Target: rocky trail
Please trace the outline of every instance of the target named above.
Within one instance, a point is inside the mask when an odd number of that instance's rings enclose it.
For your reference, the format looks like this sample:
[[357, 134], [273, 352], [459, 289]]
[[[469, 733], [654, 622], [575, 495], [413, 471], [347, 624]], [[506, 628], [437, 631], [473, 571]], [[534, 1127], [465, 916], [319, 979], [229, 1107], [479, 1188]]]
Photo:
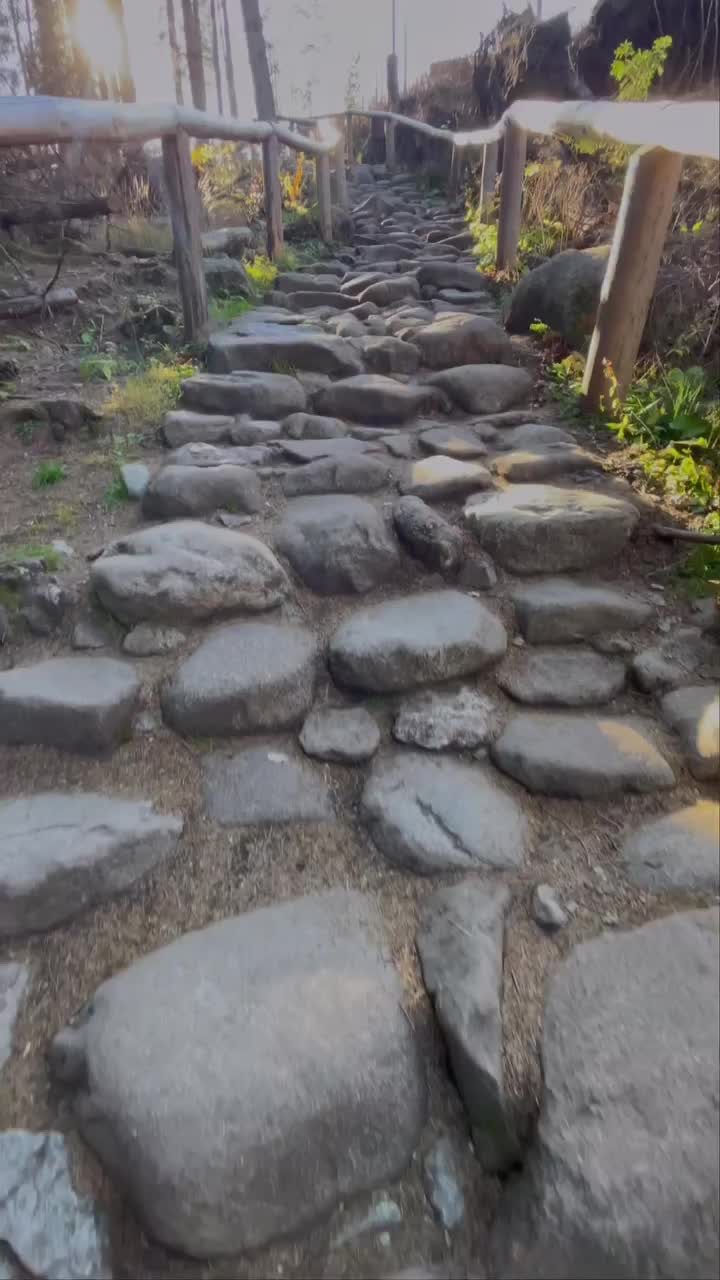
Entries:
[[718, 638], [716, 614], [673, 593], [670, 551], [650, 538], [651, 507], [613, 471], [592, 435], [556, 422], [526, 345], [505, 335], [491, 286], [475, 269], [461, 209], [422, 194], [411, 180], [362, 167], [353, 175], [354, 246], [308, 270], [280, 273], [268, 299], [209, 340], [206, 371], [186, 381], [181, 405], [160, 423], [162, 452], [126, 475], [136, 500], [100, 548], [87, 530], [62, 570], [4, 569], [3, 587], [20, 595], [29, 629], [0, 614], [0, 1273], [3, 1277], [239, 1277], [711, 1277], [718, 1269]]

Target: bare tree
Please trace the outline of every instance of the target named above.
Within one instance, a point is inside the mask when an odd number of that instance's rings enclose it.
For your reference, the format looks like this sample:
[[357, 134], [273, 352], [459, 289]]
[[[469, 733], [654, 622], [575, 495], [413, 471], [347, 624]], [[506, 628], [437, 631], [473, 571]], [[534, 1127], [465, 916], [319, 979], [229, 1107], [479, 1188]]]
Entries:
[[8, 0], [8, 7], [10, 16], [12, 23], [15, 42], [18, 57], [20, 65], [22, 71], [25, 93], [29, 94], [29, 83], [27, 62], [26, 55], [20, 36], [20, 25], [18, 7], [18, 0]]
[[227, 0], [219, 0], [222, 8], [226, 73], [231, 116], [237, 119], [238, 111], [233, 55], [232, 50], [230, 26], [229, 22]]
[[199, 11], [199, 0], [182, 0], [182, 6], [186, 53], [193, 105], [200, 110], [206, 110], [206, 89], [202, 40]]
[[184, 105], [181, 55], [178, 40], [174, 0], [166, 0], [168, 36], [174, 79], [176, 104]]
[[251, 74], [253, 79], [257, 118], [261, 120], [273, 120], [276, 115], [276, 108], [267, 50], [259, 7], [259, 0], [241, 0]]
[[222, 76], [220, 58], [220, 50], [216, 0], [211, 0], [210, 9], [212, 40], [212, 52], [219, 114], [224, 115]]
[[117, 89], [120, 100], [126, 102], [136, 102], [136, 90], [131, 68], [129, 46], [125, 13], [124, 0], [106, 0], [111, 15], [118, 29], [118, 37], [120, 48], [120, 65], [117, 77]]

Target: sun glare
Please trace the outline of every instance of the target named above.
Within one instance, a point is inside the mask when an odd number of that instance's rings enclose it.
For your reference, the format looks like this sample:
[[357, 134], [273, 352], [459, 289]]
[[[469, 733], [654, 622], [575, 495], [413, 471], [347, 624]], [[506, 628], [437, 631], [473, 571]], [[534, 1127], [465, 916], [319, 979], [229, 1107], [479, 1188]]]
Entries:
[[77, 6], [69, 25], [73, 41], [89, 60], [93, 70], [111, 76], [119, 73], [121, 66], [121, 51], [118, 28], [105, 4], [97, 0], [77, 0]]

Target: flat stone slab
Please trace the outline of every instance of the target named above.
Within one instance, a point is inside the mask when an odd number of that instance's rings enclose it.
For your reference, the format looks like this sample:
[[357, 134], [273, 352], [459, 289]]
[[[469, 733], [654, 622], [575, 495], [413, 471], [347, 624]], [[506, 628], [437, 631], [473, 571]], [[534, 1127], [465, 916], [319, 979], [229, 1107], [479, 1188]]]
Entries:
[[451, 589], [403, 597], [357, 611], [337, 629], [330, 643], [330, 664], [333, 675], [342, 684], [372, 692], [393, 692], [469, 675], [492, 664], [505, 654], [508, 635], [499, 619], [472, 597]]
[[501, 688], [517, 701], [532, 705], [580, 707], [606, 702], [620, 693], [626, 684], [626, 664], [619, 658], [606, 657], [589, 648], [577, 646], [566, 647], [552, 647], [514, 650], [498, 670], [496, 678]]
[[720, 645], [714, 637], [704, 634], [698, 627], [684, 627], [676, 629], [661, 643], [637, 654], [632, 664], [633, 675], [640, 688], [646, 692], [661, 693], [684, 686], [695, 685], [701, 680], [720, 681]]
[[13, 1278], [19, 1273], [12, 1264], [16, 1259], [24, 1276], [79, 1280], [111, 1280], [109, 1238], [106, 1221], [90, 1198], [77, 1193], [73, 1185], [70, 1156], [64, 1136], [56, 1132], [32, 1132], [11, 1128], [0, 1133], [0, 1240], [8, 1245], [11, 1254], [11, 1268], [2, 1274]]
[[705, 685], [684, 687], [667, 694], [661, 699], [660, 710], [662, 718], [679, 736], [688, 767], [693, 776], [701, 780], [708, 780], [720, 776], [720, 697], [716, 686]]
[[284, 420], [282, 427], [284, 434], [291, 439], [325, 439], [338, 438], [347, 435], [348, 429], [346, 425], [337, 418], [308, 413], [294, 413]]
[[584, 470], [602, 469], [603, 463], [601, 458], [575, 445], [549, 443], [542, 445], [513, 449], [494, 458], [492, 464], [493, 472], [509, 483], [536, 483]]
[[644, 824], [629, 834], [623, 842], [622, 855], [627, 876], [634, 883], [653, 892], [680, 890], [715, 892], [720, 891], [720, 804], [699, 799], [696, 803]]
[[457, 571], [464, 561], [464, 542], [462, 533], [425, 503], [420, 497], [406, 496], [399, 499], [393, 506], [393, 522], [399, 538], [412, 555], [430, 567], [449, 575]]
[[182, 817], [158, 813], [150, 803], [87, 792], [60, 793], [48, 792], [0, 802], [0, 937], [13, 937], [56, 927], [92, 906], [131, 887], [153, 867], [174, 852], [183, 829]]
[[528, 845], [527, 822], [515, 800], [506, 792], [487, 769], [446, 758], [435, 758], [419, 752], [399, 751], [377, 757], [361, 800], [361, 816], [375, 844], [390, 862], [419, 874], [437, 874], [462, 869], [492, 868], [505, 870], [522, 864]]
[[397, 1179], [410, 1160], [425, 1119], [425, 1085], [413, 1033], [402, 1007], [403, 990], [384, 943], [380, 915], [362, 893], [333, 890], [247, 913], [188, 934], [143, 958], [98, 988], [84, 1022], [55, 1038], [51, 1057], [56, 1072], [77, 1089], [75, 1107], [82, 1133], [120, 1181], [151, 1237], [198, 1260], [258, 1248], [315, 1224], [342, 1201]]
[[549, 578], [517, 587], [512, 593], [518, 624], [525, 638], [533, 644], [559, 643], [586, 640], [600, 633], [621, 630], [634, 630], [646, 624], [652, 616], [653, 607], [645, 601], [615, 589], [599, 586], [591, 586], [562, 578]]
[[432, 323], [413, 334], [413, 344], [420, 349], [423, 364], [432, 369], [446, 369], [464, 365], [512, 363], [513, 349], [510, 340], [503, 330], [492, 320], [471, 314], [455, 312], [438, 315]]
[[471, 497], [465, 505], [465, 520], [483, 547], [507, 570], [514, 573], [549, 573], [588, 568], [611, 561], [621, 553], [638, 523], [638, 513], [630, 503], [600, 493], [541, 485], [514, 485], [504, 491]]
[[523, 1174], [502, 1200], [493, 1240], [491, 1275], [552, 1277], [605, 1276], [705, 1277], [716, 1274], [718, 1263], [718, 1039], [718, 914], [715, 910], [674, 914], [627, 932], [607, 933], [575, 948], [550, 979], [545, 1011], [542, 1048], [544, 1091], [538, 1132]]
[[381, 736], [377, 722], [367, 710], [360, 708], [316, 708], [306, 719], [299, 737], [300, 744], [307, 755], [326, 761], [342, 763], [356, 763], [370, 759], [379, 747]]
[[319, 659], [319, 644], [313, 633], [303, 627], [287, 623], [240, 622], [226, 624], [213, 630], [189, 658], [180, 664], [160, 696], [164, 719], [181, 734], [202, 736], [229, 735], [285, 728], [300, 723], [312, 704]]
[[532, 391], [532, 378], [526, 370], [495, 363], [462, 365], [431, 374], [428, 380], [429, 385], [441, 388], [459, 408], [469, 413], [496, 414], [529, 401]]
[[198, 441], [186, 444], [168, 454], [166, 461], [166, 466], [189, 468], [215, 468], [221, 466], [231, 466], [244, 468], [271, 464], [275, 457], [275, 451], [267, 445], [262, 444], [243, 446], [228, 445], [220, 446]]
[[479, 463], [461, 460], [441, 453], [417, 461], [412, 464], [406, 477], [400, 484], [401, 493], [418, 496], [430, 501], [439, 501], [449, 498], [465, 496], [469, 493], [492, 487], [493, 482], [489, 471]]
[[38, 745], [87, 754], [108, 752], [129, 736], [140, 687], [136, 670], [129, 664], [112, 658], [74, 656], [66, 658], [52, 658], [27, 667], [17, 667], [0, 674], [0, 742], [9, 745]]
[[165, 413], [160, 430], [161, 441], [170, 448], [178, 449], [188, 444], [199, 442], [211, 444], [221, 444], [230, 442], [235, 420], [234, 416], [197, 412], [181, 409]]
[[309, 273], [288, 271], [278, 273], [273, 287], [281, 293], [312, 292], [323, 293], [337, 288], [337, 280], [334, 274], [318, 274], [314, 275]]
[[126, 623], [146, 621], [192, 622], [239, 612], [258, 613], [277, 607], [290, 591], [287, 574], [271, 551], [262, 542], [245, 534], [196, 521], [178, 521], [133, 533], [109, 545], [91, 567], [91, 585], [103, 604], [113, 616]]
[[276, 547], [290, 562], [295, 571], [310, 588], [322, 595], [338, 593], [365, 593], [393, 578], [397, 573], [400, 562], [399, 550], [381, 515], [370, 503], [353, 496], [326, 496], [296, 500], [289, 505], [275, 536]]
[[383, 446], [374, 440], [368, 441], [352, 437], [339, 438], [284, 440], [277, 441], [286, 457], [297, 463], [307, 463], [326, 458], [337, 460], [361, 456], [368, 453], [384, 453]]
[[553, 445], [560, 446], [571, 446], [576, 443], [573, 436], [566, 430], [550, 424], [526, 422], [517, 425], [514, 418], [512, 424], [496, 423], [496, 436], [494, 447], [500, 450], [516, 451], [535, 450], [543, 446]]
[[294, 412], [305, 410], [307, 403], [307, 394], [298, 379], [284, 374], [250, 371], [245, 371], [227, 375], [198, 374], [183, 383], [182, 397], [185, 408], [206, 414], [220, 413], [225, 415], [248, 414], [253, 417], [281, 420]]
[[433, 751], [446, 749], [471, 750], [489, 742], [499, 728], [499, 707], [492, 699], [468, 686], [453, 691], [437, 690], [425, 691], [412, 695], [401, 702], [393, 727], [393, 735], [398, 741]]
[[0, 1072], [12, 1053], [14, 1028], [30, 979], [30, 970], [26, 965], [14, 962], [0, 963]]
[[438, 890], [424, 901], [416, 941], [426, 985], [447, 1046], [452, 1071], [470, 1119], [475, 1150], [482, 1167], [491, 1174], [503, 1171], [518, 1159], [519, 1149], [503, 1080], [503, 1030], [502, 1007], [504, 924], [510, 901], [510, 890], [471, 876], [454, 885]]
[[417, 276], [420, 287], [430, 285], [440, 290], [451, 289], [473, 292], [484, 289], [488, 282], [488, 278], [476, 270], [475, 266], [437, 260], [424, 263], [418, 269]]
[[299, 370], [329, 374], [335, 377], [348, 377], [362, 372], [363, 362], [355, 348], [343, 338], [321, 333], [307, 333], [295, 326], [272, 326], [272, 332], [262, 332], [271, 329], [270, 325], [261, 327], [251, 336], [243, 336], [230, 332], [213, 335], [208, 341], [208, 371], [214, 374], [225, 374], [240, 370], [255, 370], [271, 372], [278, 361]]
[[143, 515], [149, 519], [190, 518], [210, 513], [225, 507], [246, 514], [254, 514], [262, 510], [262, 490], [257, 474], [246, 466], [220, 464], [212, 466], [182, 465], [167, 465], [154, 475], [145, 491], [142, 501]]
[[379, 374], [365, 374], [337, 382], [321, 390], [315, 397], [314, 407], [319, 413], [369, 425], [386, 425], [398, 422], [404, 422], [438, 403], [438, 396], [434, 389], [426, 385], [406, 385]]
[[487, 443], [469, 427], [434, 427], [422, 432], [419, 437], [420, 444], [431, 454], [445, 454], [451, 457], [466, 461], [486, 456], [488, 452]]
[[523, 713], [513, 718], [490, 749], [496, 766], [523, 784], [531, 791], [551, 795], [584, 798], [593, 798], [626, 791], [644, 793], [673, 787], [675, 783], [673, 771], [646, 735], [644, 722], [635, 718], [599, 718], [588, 715]]
[[251, 745], [233, 755], [219, 754], [204, 757], [204, 792], [206, 805], [210, 818], [224, 826], [242, 826], [271, 823], [314, 822], [334, 822], [335, 814], [330, 794], [321, 774], [281, 740], [276, 745]]
[[403, 374], [414, 374], [420, 365], [420, 355], [416, 346], [393, 336], [370, 337], [362, 338], [359, 344], [366, 369], [370, 372], [384, 375]]
[[371, 456], [355, 456], [351, 455], [346, 458], [321, 458], [289, 472], [283, 477], [282, 486], [284, 494], [289, 497], [338, 493], [373, 493], [386, 487], [393, 481], [393, 474], [387, 461]]

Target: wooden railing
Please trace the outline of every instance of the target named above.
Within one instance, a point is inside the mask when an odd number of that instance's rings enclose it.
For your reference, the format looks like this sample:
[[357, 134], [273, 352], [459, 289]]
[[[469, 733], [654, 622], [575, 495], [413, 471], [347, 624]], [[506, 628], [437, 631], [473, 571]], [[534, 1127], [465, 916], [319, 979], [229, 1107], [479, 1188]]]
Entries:
[[[584, 390], [591, 408], [601, 408], [607, 398], [611, 376], [621, 397], [631, 379], [655, 283], [684, 156], [720, 160], [720, 115], [715, 102], [652, 101], [648, 103], [523, 101], [515, 103], [489, 128], [458, 132], [440, 129], [390, 111], [355, 111], [304, 119], [282, 117], [313, 128], [309, 137], [276, 121], [242, 123], [204, 112], [167, 105], [150, 106], [43, 97], [0, 98], [0, 145], [50, 144], [77, 141], [116, 143], [161, 138], [186, 338], [193, 341], [207, 330], [208, 312], [202, 261], [200, 210], [192, 169], [189, 137], [238, 141], [262, 145], [268, 252], [275, 259], [283, 250], [282, 206], [279, 173], [279, 151], [281, 144], [314, 156], [321, 234], [326, 242], [333, 238], [330, 169], [334, 158], [337, 204], [349, 207], [344, 155], [354, 115], [384, 120], [388, 167], [395, 165], [397, 126], [405, 127], [452, 147], [449, 190], [458, 192], [464, 165], [473, 152], [483, 152], [482, 199], [494, 186], [499, 142], [504, 143], [498, 228], [497, 268], [505, 271], [517, 265], [527, 134], [579, 135], [618, 142], [637, 149], [630, 160], [586, 368]], [[320, 120], [333, 121], [326, 137], [319, 136]]]

